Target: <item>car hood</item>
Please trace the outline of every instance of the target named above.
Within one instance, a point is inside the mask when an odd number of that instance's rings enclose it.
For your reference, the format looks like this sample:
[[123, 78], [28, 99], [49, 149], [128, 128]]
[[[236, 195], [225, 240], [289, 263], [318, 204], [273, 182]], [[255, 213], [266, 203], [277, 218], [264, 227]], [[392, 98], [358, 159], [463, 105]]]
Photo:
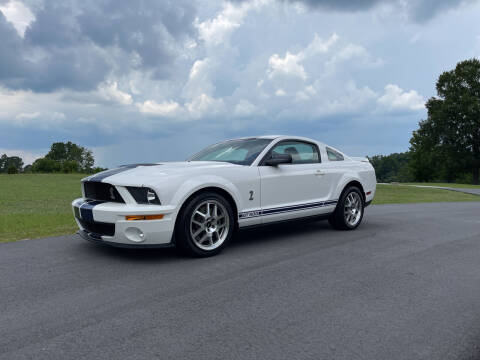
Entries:
[[82, 179], [82, 181], [103, 182], [109, 183], [114, 185], [133, 186], [140, 186], [151, 183], [153, 179], [157, 180], [163, 177], [172, 177], [189, 175], [204, 171], [204, 170], [228, 167], [237, 167], [242, 165], [237, 165], [226, 162], [208, 161], [185, 161], [183, 162], [170, 162], [142, 164], [135, 164], [125, 165], [98, 173]]

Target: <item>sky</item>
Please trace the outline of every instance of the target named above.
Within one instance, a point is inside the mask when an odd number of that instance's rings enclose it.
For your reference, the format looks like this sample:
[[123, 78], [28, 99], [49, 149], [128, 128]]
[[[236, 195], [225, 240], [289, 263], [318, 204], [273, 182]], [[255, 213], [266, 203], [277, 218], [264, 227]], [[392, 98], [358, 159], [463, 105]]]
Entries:
[[480, 56], [480, 2], [469, 0], [235, 0], [231, 1], [195, 0], [81, 0], [0, 0], [0, 153], [22, 156], [26, 165], [45, 154], [54, 141], [72, 141], [93, 151], [98, 166], [109, 167], [127, 163], [180, 160], [212, 143], [236, 137], [275, 134], [307, 136], [334, 146], [353, 157], [407, 151], [411, 134], [426, 116], [425, 101], [436, 95], [435, 82], [440, 74], [453, 68], [457, 62]]

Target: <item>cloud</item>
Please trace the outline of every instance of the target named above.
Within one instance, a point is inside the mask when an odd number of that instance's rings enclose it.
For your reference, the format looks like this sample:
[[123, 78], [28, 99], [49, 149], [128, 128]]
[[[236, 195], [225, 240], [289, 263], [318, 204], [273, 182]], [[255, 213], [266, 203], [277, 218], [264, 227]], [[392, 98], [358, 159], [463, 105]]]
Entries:
[[[415, 22], [424, 22], [434, 17], [442, 11], [457, 7], [465, 3], [472, 2], [476, 0], [276, 0], [279, 1], [285, 1], [294, 4], [299, 4], [304, 5], [311, 9], [344, 12], [351, 12], [366, 11], [377, 6], [384, 5], [394, 6], [398, 9], [405, 11], [409, 19]], [[241, 3], [249, 0], [234, 0], [234, 2]]]
[[272, 79], [285, 76], [290, 76], [297, 77], [303, 80], [307, 80], [307, 74], [302, 64], [301, 63], [306, 59], [315, 55], [328, 52], [332, 45], [336, 43], [339, 37], [334, 33], [325, 42], [315, 33], [314, 38], [310, 44], [304, 49], [295, 54], [291, 54], [288, 50], [283, 58], [277, 54], [272, 55], [269, 60], [269, 68], [267, 72], [268, 79]]
[[2, 12], [8, 22], [12, 23], [14, 27], [20, 36], [23, 37], [25, 33], [26, 29], [35, 18], [29, 8], [19, 1], [9, 1], [4, 4], [0, 5], [0, 12]]
[[99, 87], [99, 95], [104, 99], [108, 101], [112, 101], [122, 105], [128, 105], [132, 104], [133, 100], [131, 95], [118, 89], [118, 84], [114, 81], [115, 82], [101, 84]]
[[254, 10], [258, 10], [272, 1], [273, 0], [251, 0], [247, 2], [243, 2], [239, 5], [237, 5], [227, 2], [223, 5], [223, 9], [214, 17], [201, 22], [197, 18], [196, 24], [200, 37], [207, 45], [216, 46], [221, 44], [226, 41], [229, 36], [238, 28], [242, 25], [249, 11]]
[[215, 116], [225, 111], [225, 107], [224, 103], [222, 99], [216, 99], [206, 94], [202, 93], [191, 101], [185, 104], [190, 116], [194, 119], [198, 119], [206, 115], [211, 116]]
[[235, 106], [234, 111], [234, 115], [240, 117], [245, 117], [257, 115], [262, 113], [262, 112], [259, 108], [259, 107], [253, 104], [249, 101], [244, 99], [241, 99]]
[[157, 101], [152, 100], [148, 100], [142, 103], [137, 103], [136, 105], [140, 112], [145, 114], [164, 117], [170, 117], [177, 116], [181, 115], [183, 110], [177, 102], [173, 101], [167, 101], [160, 103], [155, 102]]
[[384, 94], [378, 98], [378, 103], [381, 108], [391, 111], [416, 111], [421, 110], [425, 108], [425, 101], [423, 97], [415, 90], [411, 90], [407, 92], [402, 89], [397, 85], [393, 84], [387, 84], [385, 88]]
[[29, 20], [23, 38], [14, 26], [24, 26], [27, 22], [23, 14], [23, 20], [17, 16], [14, 20], [13, 9], [21, 9], [17, 1], [7, 3], [2, 6], [9, 18], [4, 17], [3, 9], [0, 15], [0, 37], [2, 41], [2, 57], [0, 61], [0, 83], [11, 89], [31, 89], [38, 92], [49, 92], [64, 88], [80, 91], [88, 91], [93, 89], [113, 74], [123, 74], [140, 69], [154, 79], [168, 78], [179, 52], [195, 34], [194, 21], [196, 10], [192, 2], [185, 0], [170, 2], [153, 1], [149, 2], [138, 2], [107, 0], [98, 1], [50, 0], [32, 3], [30, 9], [23, 6], [21, 14], [30, 11], [34, 20]]
[[[284, 56], [273, 54], [269, 57], [267, 70], [264, 77], [257, 81], [257, 86], [268, 94], [272, 93], [278, 97], [290, 95], [295, 97], [295, 101], [299, 102], [311, 99], [318, 95], [326, 85], [330, 83], [329, 78], [336, 77], [341, 78], [345, 76], [350, 69], [375, 66], [381, 65], [382, 61], [374, 57], [363, 47], [357, 44], [351, 43], [334, 33], [324, 40], [314, 33], [312, 41], [295, 53], [287, 51]], [[352, 80], [347, 78], [337, 84], [332, 84], [336, 90], [342, 84], [348, 84]], [[327, 98], [332, 96], [327, 94]], [[330, 94], [334, 93], [331, 89]]]
[[302, 59], [299, 55], [292, 54], [287, 51], [285, 57], [281, 58], [278, 54], [274, 54], [270, 57], [269, 62], [268, 78], [272, 79], [276, 77], [283, 76], [295, 76], [305, 80], [307, 77], [304, 67], [300, 63]]

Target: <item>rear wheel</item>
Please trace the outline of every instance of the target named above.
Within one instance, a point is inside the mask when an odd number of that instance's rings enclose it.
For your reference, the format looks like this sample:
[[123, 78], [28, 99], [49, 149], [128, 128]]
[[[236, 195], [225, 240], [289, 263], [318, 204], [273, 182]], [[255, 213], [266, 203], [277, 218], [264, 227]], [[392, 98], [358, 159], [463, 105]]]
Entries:
[[355, 186], [351, 186], [344, 190], [341, 196], [334, 212], [329, 218], [329, 222], [335, 229], [344, 230], [352, 230], [358, 227], [363, 219], [364, 209], [364, 202], [363, 197], [359, 189]]
[[218, 254], [225, 246], [232, 236], [234, 228], [233, 212], [229, 203], [221, 195], [214, 193], [201, 193], [189, 201], [179, 216], [179, 219], [176, 226], [176, 244], [178, 248], [188, 255], [199, 257], [205, 257]]

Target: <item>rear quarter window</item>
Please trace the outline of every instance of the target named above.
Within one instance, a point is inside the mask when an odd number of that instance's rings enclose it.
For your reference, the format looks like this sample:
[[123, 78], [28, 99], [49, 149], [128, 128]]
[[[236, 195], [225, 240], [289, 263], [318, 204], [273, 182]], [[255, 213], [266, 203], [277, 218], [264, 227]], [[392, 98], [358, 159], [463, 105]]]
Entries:
[[343, 161], [344, 159], [343, 155], [336, 151], [328, 147], [326, 149], [329, 161]]

